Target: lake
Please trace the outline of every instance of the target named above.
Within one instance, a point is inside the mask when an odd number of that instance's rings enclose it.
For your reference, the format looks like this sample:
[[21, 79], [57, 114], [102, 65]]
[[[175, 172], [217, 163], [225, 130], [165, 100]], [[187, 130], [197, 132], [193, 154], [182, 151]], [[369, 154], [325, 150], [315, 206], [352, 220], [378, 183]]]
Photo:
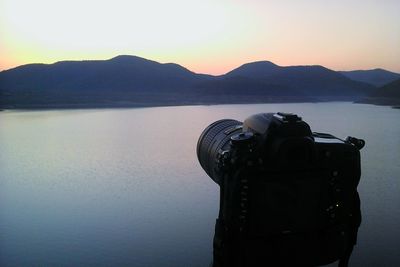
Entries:
[[359, 238], [349, 266], [400, 266], [400, 110], [388, 107], [340, 102], [315, 103], [196, 106], [120, 109], [39, 111], [0, 111], [0, 266], [195, 266], [208, 267], [212, 259], [212, 241], [219, 200], [219, 188], [202, 170], [196, 156], [196, 143], [202, 130], [212, 122], [224, 118], [243, 119], [255, 113], [280, 111], [297, 113], [310, 125], [313, 131], [327, 132], [343, 138], [349, 135], [365, 139], [367, 144], [362, 151], [362, 176], [359, 188], [362, 203], [363, 221], [359, 233]]

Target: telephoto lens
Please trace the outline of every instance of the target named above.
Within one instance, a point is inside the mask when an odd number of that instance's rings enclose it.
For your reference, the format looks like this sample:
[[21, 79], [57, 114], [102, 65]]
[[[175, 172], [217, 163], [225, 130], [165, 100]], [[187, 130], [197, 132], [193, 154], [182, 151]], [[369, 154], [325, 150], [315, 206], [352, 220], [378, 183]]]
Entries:
[[242, 130], [242, 123], [236, 120], [228, 119], [223, 119], [215, 122], [208, 126], [202, 133], [199, 138], [197, 145], [197, 156], [201, 166], [212, 179], [218, 184], [220, 184], [220, 178], [216, 170], [217, 159], [220, 150], [222, 150], [228, 146], [232, 136], [241, 132]]

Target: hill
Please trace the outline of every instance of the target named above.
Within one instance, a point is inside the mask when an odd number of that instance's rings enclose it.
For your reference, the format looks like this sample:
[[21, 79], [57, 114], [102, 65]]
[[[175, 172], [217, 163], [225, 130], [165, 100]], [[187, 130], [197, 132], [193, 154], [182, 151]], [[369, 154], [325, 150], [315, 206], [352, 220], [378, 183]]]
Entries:
[[381, 105], [385, 105], [400, 106], [400, 79], [398, 79], [385, 85], [379, 88], [368, 96], [364, 98], [359, 102], [363, 103], [367, 103]]
[[262, 61], [245, 64], [221, 76], [215, 76], [195, 73], [177, 64], [169, 63], [164, 64], [134, 56], [118, 56], [108, 60], [78, 61], [64, 61], [51, 64], [31, 64], [0, 72], [0, 108], [34, 108], [142, 106], [197, 104], [244, 103], [289, 102], [344, 100], [354, 100], [366, 95], [373, 91], [374, 87], [364, 83], [351, 80], [341, 74], [320, 66], [300, 66], [282, 67], [267, 61]]
[[139, 104], [150, 104], [160, 101], [160, 98], [171, 98], [175, 94], [180, 94], [192, 84], [210, 77], [206, 75], [196, 74], [179, 65], [171, 63], [164, 64], [134, 56], [118, 56], [109, 60], [79, 61], [64, 61], [51, 64], [31, 64], [0, 72], [0, 106], [22, 107], [63, 106], [89, 105], [94, 106], [117, 106], [126, 101], [130, 102], [134, 105]]
[[400, 78], [400, 74], [377, 68], [378, 69], [366, 70], [342, 71], [340, 71], [340, 73], [353, 80], [368, 83], [378, 87], [382, 86], [395, 80]]
[[133, 56], [119, 56], [109, 60], [87, 61], [63, 61], [48, 65], [46, 64], [30, 64], [6, 71], [0, 72], [1, 88], [9, 89], [17, 91], [32, 90], [157, 90], [165, 88], [174, 88], [187, 86], [188, 84], [206, 77], [205, 75], [198, 75], [176, 64], [161, 64], [157, 62]]
[[270, 77], [278, 72], [283, 68], [269, 61], [256, 61], [258, 62], [247, 63], [231, 71], [224, 75], [226, 77], [236, 77], [238, 76], [256, 78], [266, 78]]
[[364, 83], [351, 80], [341, 74], [321, 66], [295, 66], [281, 67], [267, 61], [262, 61], [245, 64], [236, 69], [229, 72], [221, 78], [228, 80], [242, 78], [250, 79], [255, 83], [259, 83], [268, 84], [275, 87], [279, 86], [283, 90], [287, 90], [281, 94], [288, 94], [303, 95], [311, 97], [316, 97], [320, 99], [327, 98], [354, 98], [368, 94], [374, 90], [374, 86], [369, 85]]
[[396, 98], [400, 98], [400, 79], [396, 79], [398, 80], [393, 81], [382, 87], [371, 95], [374, 97], [385, 97]]

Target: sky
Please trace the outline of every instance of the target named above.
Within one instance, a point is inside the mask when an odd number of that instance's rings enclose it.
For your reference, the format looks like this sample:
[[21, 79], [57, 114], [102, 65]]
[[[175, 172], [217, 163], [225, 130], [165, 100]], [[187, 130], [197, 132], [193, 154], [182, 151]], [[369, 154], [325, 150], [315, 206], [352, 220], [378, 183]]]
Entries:
[[382, 68], [400, 73], [400, 0], [219, 0], [112, 0], [108, 1], [96, 0], [0, 0], [0, 71], [29, 63], [52, 63], [63, 60], [87, 60], [108, 59], [121, 54], [138, 56], [164, 63], [171, 62], [177, 63], [195, 72], [213, 74], [223, 74], [245, 63], [262, 60], [268, 60], [282, 66], [293, 65], [321, 65], [336, 70], [348, 70]]

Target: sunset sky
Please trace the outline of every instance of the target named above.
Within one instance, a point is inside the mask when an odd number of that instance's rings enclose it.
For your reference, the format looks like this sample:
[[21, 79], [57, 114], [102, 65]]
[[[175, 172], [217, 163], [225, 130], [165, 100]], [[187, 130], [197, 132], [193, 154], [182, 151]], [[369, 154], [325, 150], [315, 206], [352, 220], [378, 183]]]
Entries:
[[0, 0], [0, 71], [28, 63], [51, 63], [63, 60], [108, 59], [121, 54], [135, 55], [161, 62], [174, 62], [182, 65], [195, 72], [214, 74], [222, 74], [244, 63], [261, 60], [268, 60], [280, 65], [322, 65], [335, 70], [344, 70], [382, 68], [400, 73], [400, 0], [201, 0], [108, 0]]

